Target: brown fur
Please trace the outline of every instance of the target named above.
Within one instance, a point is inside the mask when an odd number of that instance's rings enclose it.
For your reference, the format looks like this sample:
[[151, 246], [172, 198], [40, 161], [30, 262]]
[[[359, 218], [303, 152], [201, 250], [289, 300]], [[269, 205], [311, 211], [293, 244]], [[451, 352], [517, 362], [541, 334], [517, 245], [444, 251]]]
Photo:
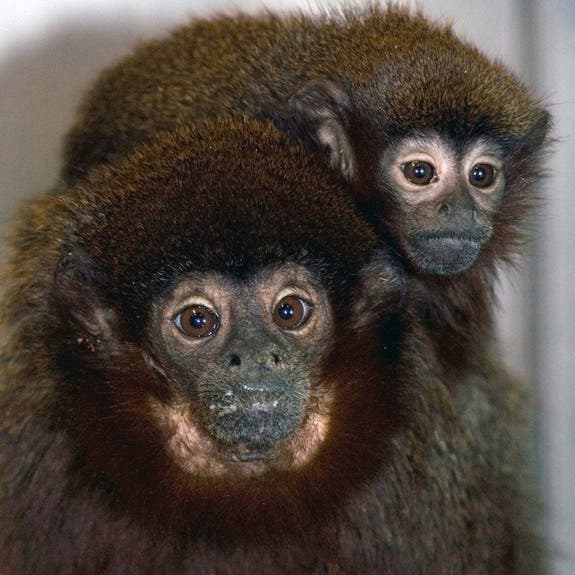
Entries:
[[[88, 96], [67, 143], [63, 178], [70, 183], [82, 178], [93, 167], [106, 162], [151, 139], [158, 130], [172, 129], [178, 124], [225, 113], [271, 118], [286, 132], [301, 138], [322, 156], [323, 150], [315, 130], [321, 122], [334, 120], [344, 125], [353, 150], [355, 166], [350, 188], [366, 217], [406, 261], [401, 242], [406, 224], [403, 214], [389, 193], [378, 188], [375, 160], [393, 138], [432, 129], [453, 138], [462, 146], [470, 137], [485, 136], [496, 141], [506, 150], [505, 175], [507, 191], [494, 219], [494, 233], [469, 271], [452, 276], [432, 277], [413, 270], [411, 293], [424, 314], [449, 380], [455, 382], [464, 377], [466, 369], [481, 362], [484, 349], [492, 344], [493, 281], [499, 264], [512, 261], [524, 237], [526, 220], [536, 200], [535, 188], [540, 157], [550, 118], [530, 92], [502, 64], [488, 60], [476, 48], [458, 40], [448, 27], [431, 23], [421, 15], [396, 7], [383, 8], [377, 2], [367, 8], [314, 16], [299, 14], [285, 18], [273, 15], [225, 17], [200, 20], [165, 39], [142, 46], [133, 55], [105, 73]], [[336, 95], [311, 105], [304, 115], [296, 103], [317, 82], [335, 86]]]
[[[309, 82], [324, 78], [339, 82], [356, 96], [362, 123], [374, 122], [366, 127], [376, 132], [380, 123], [389, 133], [404, 134], [412, 127], [421, 128], [436, 126], [447, 129], [453, 113], [466, 120], [456, 127], [466, 136], [472, 128], [499, 136], [520, 139], [526, 136], [544, 113], [526, 89], [503, 65], [490, 62], [474, 48], [458, 40], [448, 27], [431, 24], [423, 17], [398, 8], [384, 10], [375, 6], [361, 11], [325, 17], [301, 15], [282, 18], [271, 14], [257, 17], [243, 16], [200, 19], [163, 40], [147, 43], [120, 64], [104, 73], [85, 101], [77, 122], [68, 139], [63, 175], [67, 181], [77, 180], [93, 166], [106, 161], [153, 137], [158, 130], [169, 129], [180, 122], [231, 113], [271, 116], [287, 120], [291, 113], [289, 99]], [[357, 135], [369, 147], [371, 133]], [[375, 133], [376, 143], [380, 146], [383, 133]]]
[[[376, 292], [367, 289], [374, 273], [369, 264], [377, 242], [339, 186], [301, 149], [285, 141], [275, 129], [249, 121], [225, 120], [160, 135], [156, 143], [70, 189], [43, 196], [22, 209], [9, 243], [10, 260], [3, 281], [0, 362], [0, 571], [1, 575], [239, 574], [461, 574], [490, 575], [537, 572], [536, 562], [522, 563], [523, 548], [531, 543], [525, 520], [522, 455], [525, 403], [519, 388], [489, 361], [467, 374], [465, 387], [449, 394], [415, 310], [397, 306], [402, 284], [395, 267], [381, 268]], [[334, 395], [328, 435], [313, 460], [302, 469], [269, 472], [250, 480], [238, 473], [210, 480], [185, 476], [170, 461], [146, 396], [168, 404], [170, 394], [141, 356], [147, 345], [142, 331], [149, 303], [183, 272], [213, 269], [240, 278], [269, 264], [300, 262], [320, 278], [334, 309], [337, 329], [331, 351], [321, 363], [317, 390]], [[71, 309], [58, 306], [58, 271], [78, 252], [91, 263], [82, 269], [85, 279], [114, 317], [113, 336], [79, 338]], [[92, 295], [79, 291], [87, 306], [81, 313], [92, 314]], [[357, 318], [349, 310], [365, 310]]]

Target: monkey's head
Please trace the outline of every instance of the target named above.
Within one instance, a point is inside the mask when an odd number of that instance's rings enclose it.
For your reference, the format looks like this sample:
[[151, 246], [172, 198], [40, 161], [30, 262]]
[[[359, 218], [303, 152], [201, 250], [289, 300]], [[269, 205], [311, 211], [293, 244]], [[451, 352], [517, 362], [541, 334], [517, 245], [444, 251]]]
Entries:
[[[378, 259], [378, 284], [373, 290], [362, 270], [372, 260], [377, 238], [356, 214], [350, 200], [306, 152], [285, 142], [276, 130], [250, 121], [220, 121], [160, 136], [158, 142], [59, 197], [68, 214], [66, 249], [55, 277], [54, 298], [64, 324], [56, 348], [63, 379], [62, 394], [69, 415], [67, 424], [81, 470], [102, 479], [114, 495], [111, 501], [134, 514], [187, 528], [238, 534], [249, 524], [273, 531], [274, 525], [293, 526], [304, 516], [321, 516], [380, 467], [387, 437], [395, 426], [395, 392], [382, 374], [393, 358], [378, 351], [383, 339], [396, 339], [398, 320], [395, 311], [401, 283], [398, 270]], [[394, 336], [381, 335], [376, 325], [390, 326]]]
[[461, 273], [477, 263], [484, 264], [512, 256], [522, 237], [521, 228], [534, 197], [533, 187], [550, 122], [548, 114], [513, 75], [501, 65], [490, 61], [471, 46], [460, 41], [447, 29], [429, 24], [424, 18], [393, 10], [386, 14], [376, 11], [357, 28], [366, 36], [373, 27], [377, 32], [359, 44], [367, 53], [353, 56], [362, 62], [359, 72], [346, 72], [335, 78], [313, 81], [291, 100], [304, 128], [312, 131], [312, 139], [328, 153], [330, 163], [350, 181], [355, 194], [368, 217], [391, 239], [417, 273], [440, 275]]

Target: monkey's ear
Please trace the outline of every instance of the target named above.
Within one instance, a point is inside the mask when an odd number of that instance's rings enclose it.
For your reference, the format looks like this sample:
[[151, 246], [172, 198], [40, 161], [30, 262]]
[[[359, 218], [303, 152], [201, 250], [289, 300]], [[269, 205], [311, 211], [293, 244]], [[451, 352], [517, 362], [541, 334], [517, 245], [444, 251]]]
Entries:
[[349, 180], [353, 177], [355, 161], [351, 142], [348, 133], [351, 111], [351, 100], [343, 88], [328, 80], [318, 80], [310, 83], [292, 97], [290, 103], [297, 116], [298, 123], [305, 126], [305, 131], [320, 146], [327, 148], [331, 167], [339, 171]]
[[513, 153], [517, 160], [527, 157], [544, 149], [546, 144], [550, 141], [549, 135], [552, 128], [552, 117], [546, 110], [542, 109], [536, 118], [532, 126], [527, 134], [519, 143]]
[[530, 146], [535, 149], [544, 145], [546, 140], [547, 140], [552, 128], [552, 117], [546, 110], [542, 110], [533, 125], [527, 137]]
[[399, 310], [407, 289], [407, 278], [406, 273], [400, 261], [387, 250], [381, 249], [375, 251], [369, 262], [360, 271], [358, 283], [355, 287], [353, 316], [355, 329], [360, 330], [370, 327], [375, 323], [379, 323], [381, 319]]
[[102, 341], [109, 341], [117, 336], [118, 328], [116, 315], [112, 309], [104, 303], [97, 290], [97, 274], [86, 256], [79, 250], [67, 252], [60, 261], [56, 272], [53, 292], [56, 304], [66, 318], [75, 328], [79, 335]]

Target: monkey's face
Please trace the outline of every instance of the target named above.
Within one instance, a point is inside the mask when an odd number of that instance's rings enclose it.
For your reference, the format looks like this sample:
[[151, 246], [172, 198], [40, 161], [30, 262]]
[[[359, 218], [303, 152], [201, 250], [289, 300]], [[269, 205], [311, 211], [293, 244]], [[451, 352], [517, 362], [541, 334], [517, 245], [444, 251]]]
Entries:
[[377, 258], [379, 275], [365, 299], [361, 292], [340, 286], [330, 288], [312, 266], [296, 262], [275, 263], [241, 276], [224, 272], [182, 272], [152, 299], [141, 325], [129, 308], [136, 297], [130, 281], [120, 307], [106, 303], [90, 280], [93, 268], [72, 256], [63, 262], [57, 274], [55, 295], [70, 326], [60, 360], [63, 371], [62, 401], [69, 417], [69, 435], [83, 467], [107, 482], [119, 503], [136, 516], [178, 528], [216, 529], [219, 533], [242, 537], [241, 526], [272, 533], [296, 528], [304, 515], [309, 522], [338, 509], [336, 504], [368, 480], [381, 468], [389, 443], [387, 438], [396, 432], [399, 419], [395, 386], [387, 382], [385, 365], [393, 359], [380, 350], [397, 346], [397, 315], [392, 312], [388, 320], [376, 313], [382, 291], [397, 301], [397, 275]]
[[[194, 274], [184, 279], [154, 306], [148, 329], [148, 340], [153, 343], [149, 359], [151, 364], [168, 383], [171, 393], [167, 402], [152, 402], [156, 420], [161, 425], [171, 456], [183, 469], [193, 473], [224, 473], [231, 461], [240, 473], [261, 472], [269, 466], [303, 464], [322, 441], [322, 432], [329, 424], [329, 403], [327, 395], [318, 395], [320, 375], [333, 335], [333, 316], [326, 292], [308, 270], [298, 265], [286, 265], [265, 270], [244, 280], [214, 273]], [[206, 456], [209, 451], [213, 454], [208, 465]]]
[[482, 248], [489, 240], [493, 232], [493, 218], [503, 199], [505, 188], [503, 165], [504, 157], [500, 148], [493, 142], [483, 139], [471, 140], [460, 151], [449, 139], [430, 132], [418, 136], [408, 137], [387, 148], [382, 157], [378, 179], [379, 186], [393, 195], [396, 218], [401, 229], [397, 239], [406, 257], [415, 268], [422, 273], [442, 275], [459, 273], [466, 270], [474, 264]]
[[349, 181], [351, 190], [369, 220], [375, 224], [384, 237], [391, 238], [401, 255], [418, 274], [449, 275], [464, 272], [476, 264], [491, 266], [495, 260], [508, 259], [522, 239], [521, 228], [533, 199], [540, 154], [545, 144], [550, 122], [549, 116], [521, 83], [499, 64], [490, 62], [473, 48], [462, 43], [449, 33], [426, 30], [406, 40], [400, 27], [389, 26], [381, 36], [381, 55], [369, 45], [375, 60], [368, 74], [357, 80], [352, 70], [342, 79], [323, 78], [311, 82], [296, 93], [291, 101], [298, 122], [310, 135], [311, 144], [320, 149], [329, 163]]
[[120, 306], [107, 303], [92, 282], [93, 267], [73, 254], [62, 262], [56, 277], [55, 296], [69, 325], [59, 353], [63, 381], [61, 402], [66, 406], [69, 437], [79, 458], [79, 466], [105, 481], [119, 505], [145, 520], [176, 528], [213, 529], [223, 536], [242, 537], [244, 526], [260, 534], [297, 529], [304, 515], [309, 522], [337, 510], [340, 502], [381, 469], [389, 444], [388, 438], [398, 429], [397, 387], [386, 380], [386, 364], [394, 360], [386, 351], [397, 346], [399, 316], [392, 311], [389, 318], [372, 311], [385, 303], [380, 296], [387, 291], [391, 301], [397, 301], [398, 276], [377, 257], [375, 268], [368, 266], [367, 285], [377, 268], [379, 274], [364, 297], [359, 285], [327, 287], [315, 267], [296, 262], [275, 263], [239, 276], [225, 272], [183, 271], [155, 296], [141, 323], [129, 309], [136, 297], [130, 281]]

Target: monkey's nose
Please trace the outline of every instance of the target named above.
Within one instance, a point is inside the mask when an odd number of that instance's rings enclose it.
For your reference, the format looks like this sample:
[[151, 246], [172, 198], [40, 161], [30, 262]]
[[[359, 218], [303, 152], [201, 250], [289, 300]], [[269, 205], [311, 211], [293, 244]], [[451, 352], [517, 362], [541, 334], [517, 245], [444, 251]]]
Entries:
[[438, 212], [441, 216], [446, 217], [448, 216], [451, 210], [449, 204], [444, 202], [439, 205], [437, 209]]
[[230, 354], [228, 362], [229, 366], [233, 368], [253, 369], [255, 367], [273, 368], [274, 367], [281, 366], [282, 362], [281, 356], [276, 351], [267, 351], [255, 357], [250, 356], [242, 358], [242, 356], [238, 353]]

